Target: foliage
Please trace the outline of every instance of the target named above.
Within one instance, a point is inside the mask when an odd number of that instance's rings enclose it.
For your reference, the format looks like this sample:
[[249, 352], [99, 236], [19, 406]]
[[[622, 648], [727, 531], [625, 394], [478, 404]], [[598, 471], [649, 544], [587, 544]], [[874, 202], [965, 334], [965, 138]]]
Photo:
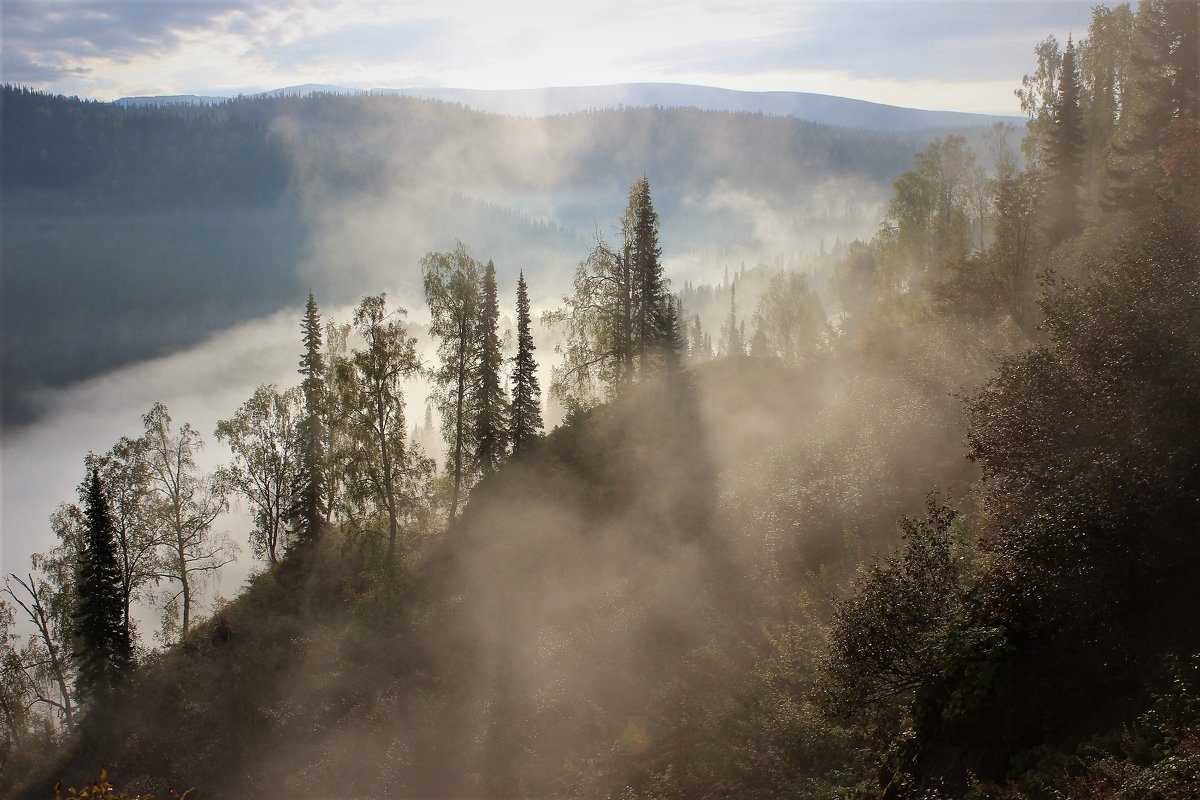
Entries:
[[[217, 421], [215, 437], [227, 443], [234, 456], [233, 463], [219, 472], [219, 479], [222, 484], [245, 497], [252, 507], [255, 526], [249, 539], [255, 557], [265, 558], [272, 567], [278, 562], [289, 543], [289, 522], [298, 503], [304, 502], [300, 491], [316, 492], [307, 482], [306, 475], [310, 475], [306, 447], [312, 439], [302, 438], [302, 426], [315, 419], [304, 411], [302, 389], [294, 388], [280, 392], [273, 384], [257, 387], [252, 396], [229, 419]], [[319, 499], [316, 505], [308, 506], [307, 520], [319, 519], [320, 506]], [[320, 458], [318, 452], [310, 462], [315, 465]]]
[[431, 315], [430, 333], [438, 342], [438, 353], [441, 362], [432, 375], [436, 386], [436, 404], [442, 416], [442, 430], [448, 449], [447, 470], [454, 479], [449, 514], [451, 519], [456, 518], [460, 498], [471, 483], [477, 466], [473, 461], [477, 432], [474, 427], [479, 410], [471, 405], [480, 399], [475, 389], [479, 373], [480, 346], [483, 340], [482, 293], [481, 265], [472, 257], [464, 244], [459, 242], [453, 253], [428, 253], [422, 259], [421, 266], [426, 299]]
[[509, 439], [514, 456], [527, 449], [542, 431], [541, 394], [537, 373], [537, 364], [532, 353], [536, 349], [531, 331], [530, 309], [527, 287], [523, 271], [519, 275], [516, 306], [517, 316], [517, 351], [514, 357], [511, 376], [512, 396], [509, 420], [510, 424]]
[[176, 620], [179, 619], [177, 635], [180, 640], [187, 637], [199, 581], [236, 559], [237, 547], [225, 532], [213, 532], [214, 520], [227, 509], [226, 488], [217, 475], [200, 475], [194, 454], [203, 447], [203, 440], [190, 424], [185, 423], [172, 433], [172, 419], [165, 405], [157, 402], [143, 417], [145, 447], [151, 512], [163, 535], [164, 543], [159, 577], [178, 582], [178, 590], [163, 600], [163, 635], [168, 641], [176, 638]]
[[326, 436], [322, 419], [328, 412], [329, 401], [326, 384], [326, 360], [322, 352], [322, 329], [318, 306], [310, 292], [301, 326], [304, 348], [304, 353], [298, 371], [304, 377], [300, 389], [303, 396], [303, 415], [297, 422], [300, 456], [295, 497], [287, 512], [289, 519], [301, 542], [311, 543], [318, 537], [331, 504], [328, 494]]
[[951, 527], [957, 512], [930, 496], [924, 520], [905, 519], [900, 522], [904, 543], [901, 552], [874, 563], [860, 574], [850, 595], [836, 606], [831, 622], [829, 651], [823, 669], [822, 701], [833, 713], [850, 716], [865, 708], [889, 702], [911, 700], [913, 691], [946, 668], [954, 627], [962, 616], [966, 590], [963, 545], [953, 533]]
[[487, 476], [496, 470], [508, 452], [508, 403], [502, 390], [500, 377], [502, 360], [498, 330], [499, 322], [499, 308], [494, 264], [489, 260], [484, 270], [482, 282], [482, 304], [479, 322], [480, 331], [475, 376], [472, 389], [476, 418], [474, 422], [475, 462], [482, 475]]
[[75, 688], [81, 697], [92, 700], [105, 696], [123, 680], [132, 667], [132, 645], [129, 629], [125, 626], [124, 602], [114, 529], [98, 468], [92, 472], [85, 504], [86, 536], [83, 549], [79, 552], [75, 588], [77, 594], [72, 621], [75, 646], [72, 654], [78, 665]]
[[755, 335], [762, 334], [769, 353], [779, 359], [787, 366], [797, 366], [820, 341], [821, 335], [827, 328], [826, 315], [819, 298], [811, 289], [805, 276], [795, 273], [780, 273], [773, 277], [754, 314]]
[[563, 298], [563, 307], [543, 314], [543, 324], [558, 329], [563, 336], [555, 351], [562, 356], [562, 364], [552, 371], [551, 395], [564, 402], [569, 398], [579, 405], [590, 406], [614, 396], [618, 388], [631, 379], [632, 358], [626, 261], [599, 239], [590, 254], [576, 269], [572, 294]]
[[551, 393], [561, 400], [571, 399], [586, 406], [614, 397], [637, 378], [659, 373], [678, 354], [670, 320], [671, 300], [662, 269], [658, 233], [659, 219], [652, 202], [648, 181], [642, 177], [630, 188], [628, 204], [619, 224], [621, 243], [613, 248], [599, 236], [591, 253], [579, 266], [574, 279], [573, 293], [563, 298], [563, 307], [544, 315], [543, 322], [559, 328], [564, 337], [556, 349], [563, 357], [563, 363], [554, 369]]
[[[418, 460], [406, 445], [403, 382], [419, 369], [419, 359], [415, 351], [415, 338], [409, 335], [403, 319], [407, 312], [402, 308], [390, 313], [386, 310], [385, 295], [366, 296], [354, 312], [354, 327], [365, 343], [364, 349], [353, 351], [349, 359], [340, 363], [341, 414], [345, 417], [347, 433], [351, 445], [344, 479], [348, 498], [357, 514], [350, 523], [377, 539], [381, 533], [386, 542], [386, 553], [383, 563], [385, 585], [390, 587], [395, 577], [398, 541], [402, 524], [416, 515], [413, 489], [427, 474], [429, 467]], [[372, 529], [373, 516], [381, 513], [386, 516], [386, 532]]]
[[[110, 505], [110, 512], [115, 532], [122, 593], [124, 623], [132, 641], [136, 644], [135, 626], [130, 614], [133, 603], [144, 598], [151, 583], [157, 582], [161, 557], [162, 533], [155, 522], [151, 507], [149, 476], [145, 439], [121, 437], [107, 453], [100, 455], [89, 453], [84, 460], [89, 472], [97, 469]], [[78, 488], [81, 499], [85, 497], [89, 487], [86, 478]]]
[[1048, 131], [1045, 141], [1045, 208], [1047, 212], [1047, 237], [1050, 244], [1055, 245], [1078, 234], [1082, 224], [1079, 192], [1084, 178], [1084, 123], [1080, 103], [1080, 91], [1074, 44], [1069, 38], [1067, 49], [1063, 54], [1059, 75], [1059, 83], [1051, 112], [1052, 126]]
[[1158, 575], [1189, 547], [1184, 531], [1197, 512], [1194, 503], [1196, 420], [1187, 410], [1200, 404], [1195, 353], [1200, 345], [1200, 288], [1194, 219], [1163, 220], [1128, 240], [1096, 283], [1060, 291], [1045, 302], [1048, 344], [1009, 360], [968, 405], [970, 456], [980, 464], [988, 481], [987, 501], [999, 532], [987, 547], [1001, 558], [1009, 575], [1005, 596], [1019, 597], [1036, 616], [1068, 620], [1085, 611], [1092, 625], [1102, 625], [1101, 608], [1115, 609], [1143, 591], [1146, 568]]
[[[86, 797], [95, 800], [153, 800], [157, 796], [151, 793], [132, 795], [126, 792], [119, 792], [113, 783], [107, 780], [107, 769], [101, 768], [98, 780], [84, 785], [79, 788], [71, 787], [64, 790], [61, 783], [56, 783], [54, 789], [54, 800], [81, 800]], [[168, 789], [168, 796], [173, 799], [182, 800], [192, 793], [192, 789], [185, 790], [181, 795], [174, 789]]]

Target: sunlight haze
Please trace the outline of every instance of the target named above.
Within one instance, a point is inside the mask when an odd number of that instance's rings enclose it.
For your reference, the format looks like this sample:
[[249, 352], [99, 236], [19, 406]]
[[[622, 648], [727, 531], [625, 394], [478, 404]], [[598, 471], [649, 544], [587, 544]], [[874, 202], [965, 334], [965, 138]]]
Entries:
[[1034, 66], [1030, 44], [1051, 31], [1061, 38], [1087, 28], [1090, 2], [858, 2], [639, 3], [622, 0], [591, 5], [538, 2], [511, 3], [213, 2], [6, 2], [3, 7], [3, 79], [45, 90], [94, 99], [180, 94], [230, 96], [306, 84], [326, 84], [358, 89], [428, 86], [504, 89], [652, 82], [688, 83], [751, 91], [796, 91], [837, 95], [907, 107], [1008, 114], [1019, 112], [1012, 90], [1014, 79]]

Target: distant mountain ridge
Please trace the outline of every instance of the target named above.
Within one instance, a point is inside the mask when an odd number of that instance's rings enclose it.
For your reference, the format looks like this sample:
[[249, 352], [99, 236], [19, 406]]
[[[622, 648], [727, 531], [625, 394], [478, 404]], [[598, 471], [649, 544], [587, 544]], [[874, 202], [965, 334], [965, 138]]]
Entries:
[[[696, 108], [707, 111], [755, 113], [796, 118], [824, 124], [875, 131], [902, 132], [935, 129], [988, 127], [996, 123], [1022, 124], [1023, 117], [907, 108], [842, 97], [800, 92], [750, 92], [687, 84], [637, 83], [582, 87], [557, 87], [511, 90], [486, 90], [434, 87], [415, 87], [366, 90], [364, 94], [393, 94], [461, 104], [476, 110], [513, 116], [536, 117], [618, 107]], [[217, 103], [229, 98], [187, 95], [121, 98], [114, 103], [129, 106]], [[316, 93], [349, 94], [358, 90], [329, 85], [307, 84], [264, 92], [253, 96], [302, 96]]]

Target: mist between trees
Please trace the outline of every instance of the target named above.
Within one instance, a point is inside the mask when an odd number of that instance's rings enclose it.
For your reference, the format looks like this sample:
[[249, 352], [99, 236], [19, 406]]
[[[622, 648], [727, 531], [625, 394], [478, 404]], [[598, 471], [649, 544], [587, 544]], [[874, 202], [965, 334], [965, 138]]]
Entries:
[[[635, 180], [610, 236], [596, 235], [560, 305], [534, 324], [521, 265], [477, 258], [466, 244], [419, 259], [434, 357], [422, 360], [407, 315], [382, 294], [364, 297], [348, 322], [323, 320], [313, 297], [302, 320], [300, 387], [264, 386], [216, 428], [235, 460], [207, 477], [193, 466], [200, 435], [157, 405], [145, 415], [145, 435], [86, 458], [80, 501], [55, 515], [61, 545], [5, 584], [4, 781], [16, 797], [43, 797], [55, 777], [84, 781], [102, 765], [131, 793], [187, 785], [212, 796], [1008, 798], [1194, 796], [1200, 724], [1200, 635], [1196, 628], [1200, 409], [1200, 140], [1196, 5], [1146, 1], [1137, 10], [1097, 8], [1084, 39], [1038, 44], [1039, 69], [1018, 90], [1032, 118], [1023, 143], [1001, 127], [986, 139], [987, 157], [953, 134], [930, 143], [900, 177], [876, 235], [831, 249], [828, 286], [810, 269], [737, 264], [718, 285], [670, 284], [649, 180]], [[256, 509], [251, 551], [263, 564], [240, 596], [199, 618], [203, 577], [231, 555], [218, 515], [234, 492]], [[127, 607], [146, 600], [164, 611], [158, 649], [128, 623]], [[499, 275], [519, 274], [513, 337], [501, 330]], [[421, 372], [434, 388], [410, 420], [403, 387]], [[552, 365], [543, 401], [536, 362]], [[31, 636], [13, 632], [17, 615], [29, 616]]]

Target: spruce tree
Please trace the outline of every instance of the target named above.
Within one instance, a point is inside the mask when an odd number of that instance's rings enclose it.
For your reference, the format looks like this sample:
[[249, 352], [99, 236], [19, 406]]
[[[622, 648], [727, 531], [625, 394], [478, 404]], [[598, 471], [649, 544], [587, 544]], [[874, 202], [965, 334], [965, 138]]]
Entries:
[[664, 345], [665, 366], [669, 372], [676, 373], [680, 371], [688, 354], [686, 327], [682, 305], [678, 298], [667, 295], [665, 319], [666, 337]]
[[1056, 244], [1078, 234], [1082, 227], [1082, 214], [1080, 204], [1080, 192], [1083, 181], [1084, 143], [1083, 115], [1080, 106], [1080, 89], [1073, 42], [1069, 39], [1063, 58], [1057, 95], [1053, 108], [1053, 125], [1048, 135], [1046, 158], [1048, 184], [1046, 193], [1049, 242]]
[[76, 603], [73, 618], [73, 626], [76, 640], [74, 656], [78, 666], [76, 690], [84, 698], [100, 697], [117, 685], [130, 669], [132, 661], [132, 649], [130, 633], [123, 620], [124, 610], [120, 568], [117, 559], [115, 529], [97, 469], [93, 468], [85, 499], [85, 539], [76, 566]]
[[625, 224], [630, 246], [633, 322], [633, 345], [639, 358], [641, 369], [646, 370], [648, 356], [671, 345], [668, 317], [668, 301], [661, 262], [661, 250], [658, 243], [659, 218], [653, 207], [648, 181], [642, 177], [631, 189]]
[[322, 429], [322, 411], [325, 400], [325, 366], [322, 354], [322, 328], [318, 307], [313, 296], [310, 292], [301, 329], [305, 351], [298, 370], [304, 377], [301, 386], [304, 397], [304, 417], [300, 425], [301, 451], [301, 485], [298, 494], [298, 506], [293, 513], [299, 543], [311, 543], [317, 539], [325, 518], [324, 433]]
[[511, 374], [512, 390], [509, 436], [514, 456], [526, 450], [542, 429], [540, 390], [537, 375], [537, 365], [532, 354], [535, 348], [530, 328], [530, 307], [525, 279], [522, 272], [519, 278], [517, 296], [517, 351], [513, 361], [513, 369]]
[[727, 356], [744, 355], [745, 351], [744, 334], [744, 325], [739, 327], [737, 315], [736, 292], [736, 282], [730, 285], [730, 308], [729, 315], [722, 331], [722, 355]]
[[502, 359], [498, 333], [499, 313], [494, 263], [490, 259], [484, 270], [482, 315], [477, 368], [475, 408], [476, 412], [476, 463], [483, 475], [489, 474], [497, 468], [505, 456], [507, 447], [506, 401], [501, 387], [500, 374]]

